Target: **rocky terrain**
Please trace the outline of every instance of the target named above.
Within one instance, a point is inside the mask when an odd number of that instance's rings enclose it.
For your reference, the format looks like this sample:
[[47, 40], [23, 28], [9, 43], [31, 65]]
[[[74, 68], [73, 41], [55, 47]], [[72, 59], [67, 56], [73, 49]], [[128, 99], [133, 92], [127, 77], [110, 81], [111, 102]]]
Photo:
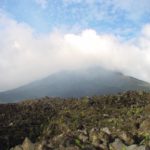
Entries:
[[19, 103], [9, 104], [0, 104], [0, 150], [149, 150], [150, 148], [150, 93], [129, 91], [128, 92], [120, 93], [115, 95], [99, 96], [87, 97], [83, 97], [79, 99], [72, 98], [68, 99], [52, 98], [46, 97], [42, 99], [32, 100], [27, 100]]

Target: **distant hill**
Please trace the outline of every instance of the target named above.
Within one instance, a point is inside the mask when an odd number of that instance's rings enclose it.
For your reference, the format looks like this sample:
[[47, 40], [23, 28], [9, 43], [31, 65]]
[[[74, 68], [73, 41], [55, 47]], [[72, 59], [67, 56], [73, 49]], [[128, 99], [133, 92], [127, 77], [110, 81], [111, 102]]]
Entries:
[[44, 97], [45, 96], [66, 97], [75, 97], [88, 96], [104, 94], [109, 94], [116, 93], [124, 91], [133, 90], [150, 90], [150, 84], [132, 77], [126, 76], [121, 73], [116, 72], [104, 69], [99, 67], [98, 67], [87, 69], [75, 71], [64, 71], [53, 74], [41, 80], [35, 81], [31, 83], [21, 87], [9, 91], [3, 92], [0, 93], [0, 102], [13, 102], [22, 100], [27, 99]]

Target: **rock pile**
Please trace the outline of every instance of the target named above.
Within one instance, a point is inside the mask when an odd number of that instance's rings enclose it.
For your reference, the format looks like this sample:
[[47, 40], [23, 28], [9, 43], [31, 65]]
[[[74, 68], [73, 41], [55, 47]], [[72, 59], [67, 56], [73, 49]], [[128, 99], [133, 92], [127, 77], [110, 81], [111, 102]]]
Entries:
[[[23, 144], [10, 149], [11, 150], [150, 150], [150, 139], [145, 139], [147, 138], [141, 135], [132, 135], [132, 134], [125, 131], [120, 131], [113, 133], [113, 131], [111, 131], [106, 127], [101, 129], [96, 128], [92, 128], [89, 132], [85, 129], [74, 131], [69, 131], [65, 133], [62, 133], [52, 138], [50, 136], [46, 135], [44, 136], [40, 142], [33, 144], [27, 137], [24, 141]], [[136, 142], [137, 139], [141, 139], [137, 141]]]
[[150, 93], [129, 91], [115, 95], [102, 96], [84, 97], [78, 99], [72, 98], [68, 99], [52, 98], [46, 97], [45, 99], [35, 100], [30, 100], [19, 103], [13, 104], [0, 104], [0, 150], [70, 150], [150, 150]]

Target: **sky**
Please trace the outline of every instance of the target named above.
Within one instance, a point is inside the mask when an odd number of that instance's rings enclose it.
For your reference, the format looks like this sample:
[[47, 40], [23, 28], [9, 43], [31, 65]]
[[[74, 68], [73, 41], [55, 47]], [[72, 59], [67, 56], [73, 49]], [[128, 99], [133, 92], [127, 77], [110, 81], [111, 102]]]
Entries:
[[0, 0], [0, 91], [12, 89], [28, 83], [35, 80], [43, 78], [53, 73], [63, 70], [67, 70], [100, 65], [105, 68], [121, 72], [128, 75], [150, 82], [150, 0], [137, 0], [139, 1], [131, 0]]

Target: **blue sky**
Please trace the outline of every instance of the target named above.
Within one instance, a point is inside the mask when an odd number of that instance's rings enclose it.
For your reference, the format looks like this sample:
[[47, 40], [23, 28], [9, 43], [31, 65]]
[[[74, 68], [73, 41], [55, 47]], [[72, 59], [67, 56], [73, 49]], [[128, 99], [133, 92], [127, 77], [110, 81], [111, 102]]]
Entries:
[[139, 31], [143, 25], [150, 22], [150, 0], [137, 0], [139, 1], [131, 0], [0, 0], [0, 8], [4, 11], [10, 16], [16, 20], [20, 22], [24, 22], [28, 24], [34, 28], [38, 32], [49, 32], [56, 28], [67, 30], [76, 31], [85, 29], [90, 28], [94, 29], [98, 32], [111, 33], [120, 35], [126, 38], [131, 37], [137, 35]]
[[128, 75], [150, 82], [150, 0], [68, 0], [0, 0], [0, 91], [12, 89], [63, 70], [68, 70], [86, 68], [93, 66], [100, 66], [109, 69], [121, 72]]

